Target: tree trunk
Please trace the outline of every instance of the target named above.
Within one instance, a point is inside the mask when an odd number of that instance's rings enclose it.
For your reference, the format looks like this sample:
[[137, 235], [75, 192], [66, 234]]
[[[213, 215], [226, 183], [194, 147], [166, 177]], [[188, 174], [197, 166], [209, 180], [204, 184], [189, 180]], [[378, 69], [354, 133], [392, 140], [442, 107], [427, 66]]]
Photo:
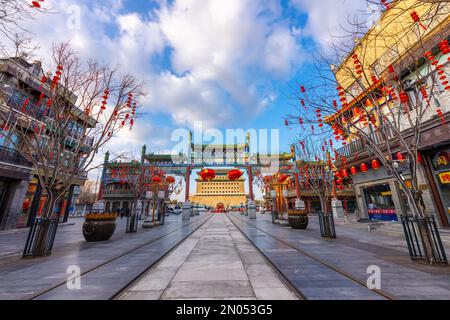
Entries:
[[321, 205], [321, 209], [323, 214], [328, 214], [328, 207], [326, 199], [326, 196], [322, 195], [319, 195]]
[[417, 219], [417, 225], [413, 226], [417, 228], [417, 232], [423, 245], [423, 249], [427, 260], [430, 263], [432, 263], [438, 259], [437, 248], [436, 248], [430, 232], [430, 227], [425, 215], [422, 196], [420, 193], [414, 193], [412, 190], [408, 189], [403, 191], [408, 199], [408, 204], [414, 217]]
[[44, 256], [46, 252], [46, 244], [49, 237], [49, 232], [52, 232], [51, 225], [51, 220], [54, 209], [57, 199], [56, 194], [51, 191], [47, 189], [47, 203], [45, 208], [44, 213], [40, 222], [40, 226], [36, 235], [36, 247], [34, 255], [37, 256]]

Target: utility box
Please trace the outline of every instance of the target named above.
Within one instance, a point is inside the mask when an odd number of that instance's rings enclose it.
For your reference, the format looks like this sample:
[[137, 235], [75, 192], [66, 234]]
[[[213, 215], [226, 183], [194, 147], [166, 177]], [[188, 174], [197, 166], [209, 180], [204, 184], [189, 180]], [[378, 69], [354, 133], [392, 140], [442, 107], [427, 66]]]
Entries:
[[191, 206], [190, 202], [185, 202], [182, 207], [182, 220], [190, 220], [190, 219], [192, 212], [192, 204]]
[[343, 218], [344, 216], [344, 211], [342, 203], [343, 202], [336, 199], [335, 199], [333, 200], [332, 201], [332, 208], [333, 216], [337, 218]]
[[256, 219], [256, 205], [254, 201], [248, 201], [248, 213], [249, 219]]
[[297, 199], [295, 202], [295, 209], [298, 210], [305, 210], [306, 208], [305, 202], [300, 199]]

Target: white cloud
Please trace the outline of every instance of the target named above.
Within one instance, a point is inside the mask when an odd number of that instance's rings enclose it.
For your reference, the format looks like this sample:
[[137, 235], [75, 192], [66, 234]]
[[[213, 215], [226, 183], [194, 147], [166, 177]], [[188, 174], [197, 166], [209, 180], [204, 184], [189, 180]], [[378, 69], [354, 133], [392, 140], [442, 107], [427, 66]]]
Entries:
[[[154, 113], [163, 113], [178, 126], [191, 126], [195, 121], [202, 120], [206, 127], [218, 126], [223, 127], [238, 125], [245, 126], [245, 122], [272, 104], [276, 96], [272, 89], [272, 80], [287, 81], [302, 62], [298, 26], [293, 25], [282, 16], [282, 9], [279, 1], [247, 0], [189, 0], [159, 1], [160, 7], [149, 12], [126, 12], [124, 1], [108, 0], [103, 1], [73, 0], [49, 0], [44, 3], [59, 13], [37, 17], [30, 25], [41, 48], [38, 54], [45, 57], [55, 41], [70, 41], [83, 59], [93, 58], [113, 64], [119, 64], [124, 72], [131, 72], [146, 82], [147, 97], [143, 100], [143, 110], [147, 117], [138, 122], [132, 134], [127, 134], [114, 143], [113, 149], [120, 151], [127, 146], [123, 141], [130, 141], [130, 145], [146, 143], [149, 139], [157, 139], [169, 129], [163, 126], [156, 127], [154, 122], [147, 121]], [[72, 28], [67, 23], [73, 16], [73, 5], [80, 9], [80, 28]], [[168, 49], [171, 53], [169, 57], [162, 57]], [[165, 61], [161, 66], [154, 61]]]
[[292, 5], [300, 11], [307, 13], [308, 17], [307, 23], [304, 29], [304, 34], [313, 38], [318, 43], [324, 47], [327, 47], [333, 35], [338, 37], [348, 33], [343, 31], [352, 27], [349, 23], [355, 16], [360, 18], [360, 22], [370, 14], [371, 14], [370, 7], [367, 1], [363, 0], [305, 0], [291, 0]]
[[300, 47], [296, 38], [290, 31], [289, 26], [280, 16], [281, 12], [278, 1], [218, 0], [205, 1], [187, 0], [179, 0], [171, 4], [166, 4], [158, 13], [160, 27], [172, 50], [171, 62], [174, 70], [174, 74], [163, 73], [153, 89], [154, 100], [161, 103], [160, 107], [171, 112], [174, 120], [178, 123], [192, 123], [196, 120], [208, 121], [207, 126], [220, 125], [225, 126], [232, 122], [241, 121], [258, 113], [267, 101], [266, 96], [273, 93], [256, 90], [257, 87], [268, 87], [267, 80], [274, 78], [286, 79], [295, 69], [300, 60]]

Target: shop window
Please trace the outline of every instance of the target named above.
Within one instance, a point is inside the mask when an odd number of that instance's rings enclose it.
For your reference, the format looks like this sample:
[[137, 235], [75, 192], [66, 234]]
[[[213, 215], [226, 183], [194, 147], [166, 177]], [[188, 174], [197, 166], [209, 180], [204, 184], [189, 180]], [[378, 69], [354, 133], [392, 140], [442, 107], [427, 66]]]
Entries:
[[398, 219], [396, 213], [395, 206], [392, 199], [392, 192], [388, 184], [384, 184], [375, 186], [363, 188], [363, 191], [366, 202], [368, 214], [370, 219], [374, 220], [389, 221], [397, 221]]
[[33, 178], [29, 183], [25, 199], [22, 205], [22, 210], [20, 218], [17, 226], [18, 228], [25, 227], [31, 213], [33, 201], [38, 188], [38, 183], [39, 183], [37, 178]]
[[437, 186], [442, 203], [448, 215], [450, 216], [450, 148], [436, 152], [432, 157], [432, 164]]
[[112, 208], [112, 212], [117, 212], [120, 206], [120, 202], [115, 201], [114, 203], [113, 201]]

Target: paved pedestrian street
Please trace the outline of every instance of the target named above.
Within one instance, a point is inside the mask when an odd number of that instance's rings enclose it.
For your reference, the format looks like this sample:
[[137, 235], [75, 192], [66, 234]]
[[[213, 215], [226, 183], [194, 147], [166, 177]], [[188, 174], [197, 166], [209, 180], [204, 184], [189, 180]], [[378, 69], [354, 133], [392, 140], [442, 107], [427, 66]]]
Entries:
[[163, 299], [252, 299], [263, 300], [271, 299], [288, 300], [297, 299], [296, 295], [287, 287], [265, 259], [247, 239], [242, 235], [225, 215], [216, 215], [146, 274], [126, 292], [119, 299]]
[[[21, 259], [20, 252], [12, 253], [13, 249], [6, 255], [0, 256], [0, 299], [109, 299], [113, 297], [134, 279], [145, 271], [152, 265], [210, 218], [210, 215], [202, 215], [184, 223], [179, 216], [168, 217], [165, 224], [157, 228], [143, 229], [139, 226], [137, 233], [131, 234], [125, 233], [125, 219], [118, 222], [118, 226], [114, 236], [110, 241], [93, 243], [86, 243], [81, 232], [81, 221], [75, 219], [69, 220], [75, 222], [62, 228], [55, 241], [55, 251], [51, 256], [37, 259]], [[67, 285], [68, 274], [67, 270], [71, 265], [79, 268], [81, 273], [80, 282], [81, 286], [80, 290], [71, 290]], [[17, 232], [11, 237], [11, 233], [0, 233], [0, 240], [10, 248], [14, 248], [14, 244], [18, 246], [23, 245], [24, 232]]]
[[[307, 230], [294, 230], [288, 226], [273, 225], [269, 215], [258, 215], [256, 221], [235, 213], [228, 215], [239, 228], [307, 299], [334, 300], [365, 299], [370, 300], [377, 299], [450, 299], [450, 268], [446, 266], [433, 266], [412, 262], [409, 257], [406, 244], [404, 239], [374, 234], [340, 225], [336, 226], [337, 239], [328, 240], [321, 237], [317, 217], [310, 216], [310, 222]], [[369, 275], [366, 269], [370, 266], [380, 267], [381, 277], [381, 290], [372, 291], [367, 288], [367, 280]]]
[[[295, 230], [290, 227], [272, 223], [271, 215], [257, 213], [256, 219], [251, 219], [239, 212], [216, 214], [207, 212], [183, 222], [180, 216], [170, 215], [163, 226], [147, 229], [138, 228], [138, 232], [133, 234], [125, 233], [125, 219], [119, 220], [116, 232], [109, 242], [86, 243], [81, 234], [81, 220], [76, 218], [61, 226], [52, 256], [36, 259], [21, 259], [19, 249], [25, 233], [21, 231], [0, 232], [0, 241], [9, 249], [0, 256], [0, 299], [77, 300], [81, 299], [102, 300], [108, 299], [129, 300], [178, 300], [183, 299], [248, 300], [359, 300], [450, 299], [450, 268], [446, 266], [432, 266], [411, 261], [404, 239], [390, 235], [375, 234], [363, 229], [340, 223], [336, 224], [337, 239], [321, 238], [317, 217], [311, 214], [307, 230]], [[68, 284], [68, 269], [72, 265], [80, 268], [80, 288], [71, 288]], [[369, 277], [368, 268], [374, 266], [380, 270], [380, 288], [369, 288], [367, 282]]]

